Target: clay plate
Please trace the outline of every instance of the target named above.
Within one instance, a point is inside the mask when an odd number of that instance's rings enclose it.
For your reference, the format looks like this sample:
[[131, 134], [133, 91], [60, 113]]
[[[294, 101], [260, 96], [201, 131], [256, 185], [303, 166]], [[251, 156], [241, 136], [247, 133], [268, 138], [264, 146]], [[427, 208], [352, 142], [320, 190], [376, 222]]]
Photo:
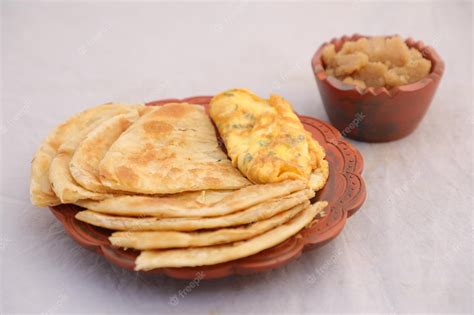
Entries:
[[[366, 197], [365, 184], [361, 176], [363, 168], [363, 159], [359, 152], [343, 139], [338, 131], [333, 127], [317, 119], [305, 116], [300, 116], [303, 125], [324, 148], [326, 152], [330, 167], [329, 179], [325, 187], [317, 193], [316, 199], [328, 201], [329, 205], [324, 209], [324, 216], [318, 215], [312, 225], [302, 231], [297, 235], [278, 245], [252, 256], [229, 262], [210, 266], [187, 268], [159, 268], [143, 273], [160, 273], [171, 277], [183, 279], [194, 279], [199, 271], [200, 278], [208, 279], [224, 277], [235, 274], [245, 274], [259, 272], [279, 267], [300, 256], [303, 251], [316, 248], [326, 243], [337, 236], [343, 228], [348, 218], [361, 207]], [[112, 263], [124, 268], [133, 270], [135, 259], [140, 251], [124, 250], [112, 246], [108, 240], [111, 231], [93, 226], [75, 219], [74, 215], [82, 209], [74, 205], [66, 204], [50, 208], [54, 215], [64, 224], [66, 232], [82, 246], [94, 251], [103, 256]], [[170, 99], [148, 103], [147, 105], [154, 106], [172, 102], [186, 102], [203, 105], [207, 108], [211, 97], [207, 96], [182, 99]]]

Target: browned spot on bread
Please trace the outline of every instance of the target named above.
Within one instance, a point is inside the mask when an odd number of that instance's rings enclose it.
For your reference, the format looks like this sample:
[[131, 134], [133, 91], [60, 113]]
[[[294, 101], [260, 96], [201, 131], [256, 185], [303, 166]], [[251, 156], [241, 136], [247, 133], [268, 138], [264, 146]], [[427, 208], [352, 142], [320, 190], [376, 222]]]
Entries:
[[154, 113], [155, 117], [161, 116], [177, 118], [180, 118], [186, 115], [189, 111], [196, 110], [194, 109], [189, 107], [189, 105], [179, 104], [172, 104], [174, 105], [165, 106], [161, 107], [159, 111], [155, 111]]
[[149, 121], [145, 123], [144, 122], [143, 127], [144, 131], [148, 134], [154, 137], [157, 137], [162, 136], [169, 133], [173, 131], [173, 126], [165, 122], [159, 121]]
[[221, 184], [221, 180], [217, 178], [213, 177], [205, 177], [204, 180], [204, 182], [208, 184], [213, 186], [217, 186]]
[[125, 118], [124, 118], [120, 120], [120, 128], [123, 132], [124, 131], [129, 127], [131, 123], [132, 122]]
[[137, 182], [139, 178], [138, 177], [131, 169], [126, 166], [120, 166], [119, 168], [118, 166], [116, 173], [121, 182], [126, 184], [127, 185], [131, 185]]
[[100, 179], [103, 179], [112, 178], [112, 174], [105, 168], [104, 167], [100, 167], [99, 170], [99, 175]]
[[164, 147], [162, 148], [156, 148], [151, 144], [147, 142], [143, 151], [138, 152], [128, 157], [128, 161], [133, 164], [144, 165], [148, 164], [149, 162], [161, 160], [171, 159], [176, 157], [176, 153], [172, 152], [169, 148]]

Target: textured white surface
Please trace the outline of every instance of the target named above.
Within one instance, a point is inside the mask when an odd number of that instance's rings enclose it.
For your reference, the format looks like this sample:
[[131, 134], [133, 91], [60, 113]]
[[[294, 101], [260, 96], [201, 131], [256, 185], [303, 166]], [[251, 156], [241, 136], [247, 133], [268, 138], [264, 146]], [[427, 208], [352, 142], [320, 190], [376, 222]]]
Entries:
[[[110, 3], [2, 3], [1, 206], [1, 313], [28, 312], [59, 313], [81, 312], [121, 313], [176, 312], [215, 314], [231, 313], [424, 312], [472, 312], [472, 237], [473, 181], [472, 158], [472, 3], [448, 2], [378, 3], [230, 3], [222, 4]], [[101, 257], [80, 247], [69, 238], [49, 211], [31, 206], [28, 199], [29, 162], [37, 147], [52, 127], [79, 110], [108, 101], [140, 101], [215, 93], [231, 87], [247, 87], [264, 96], [276, 91], [288, 98], [299, 112], [327, 120], [310, 68], [310, 58], [319, 45], [332, 37], [356, 32], [367, 34], [399, 34], [423, 40], [436, 48], [447, 64], [447, 70], [429, 112], [414, 134], [397, 142], [382, 144], [353, 143], [365, 157], [368, 198], [362, 209], [350, 219], [343, 233], [333, 242], [317, 251], [308, 253], [283, 268], [267, 273], [200, 283], [186, 294], [189, 282], [141, 275], [113, 267]]]

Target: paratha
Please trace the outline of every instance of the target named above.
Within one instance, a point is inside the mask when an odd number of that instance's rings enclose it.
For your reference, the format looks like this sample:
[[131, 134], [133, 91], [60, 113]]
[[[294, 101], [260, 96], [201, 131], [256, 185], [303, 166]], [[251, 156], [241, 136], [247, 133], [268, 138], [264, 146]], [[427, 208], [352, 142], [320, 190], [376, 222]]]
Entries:
[[224, 228], [208, 231], [191, 232], [163, 231], [133, 231], [115, 232], [109, 238], [111, 244], [118, 247], [138, 249], [139, 250], [159, 249], [176, 248], [199, 247], [224, 244], [248, 239], [254, 237], [270, 230], [288, 221], [310, 204], [309, 200], [290, 209], [265, 220], [258, 221], [248, 225], [229, 228]]
[[[110, 194], [93, 191], [88, 190], [78, 184], [71, 175], [69, 167], [71, 159], [77, 147], [86, 136], [89, 133], [96, 129], [98, 126], [91, 126], [91, 128], [87, 128], [83, 130], [62, 145], [58, 150], [58, 152], [51, 163], [49, 174], [49, 179], [52, 185], [54, 191], [62, 203], [72, 203], [81, 199], [87, 199], [100, 200], [112, 197], [112, 195]], [[132, 122], [138, 118], [138, 111], [132, 108], [128, 108], [128, 112], [123, 115]], [[115, 119], [116, 116], [112, 116], [114, 117], [101, 119], [99, 126], [111, 119]]]
[[[91, 108], [75, 115], [55, 128], [48, 136], [37, 151], [32, 161], [31, 169], [30, 188], [30, 194], [31, 202], [35, 205], [43, 207], [60, 204], [60, 201], [52, 189], [49, 179], [49, 171], [51, 162], [56, 155], [58, 150], [61, 145], [85, 129], [89, 129], [93, 126], [97, 126], [103, 119], [129, 111], [129, 105], [113, 104], [105, 104]], [[136, 108], [145, 107], [142, 105], [137, 105]]]
[[169, 194], [187, 191], [194, 191], [212, 189], [238, 189], [251, 184], [238, 170], [233, 167], [227, 157], [218, 145], [214, 128], [210, 120], [202, 106], [184, 103], [176, 103], [159, 106], [141, 117], [126, 133], [122, 134], [105, 155], [99, 166], [101, 182], [106, 186], [113, 189], [144, 194]]
[[[287, 101], [278, 95], [271, 95], [267, 101], [244, 89], [235, 89], [227, 91], [215, 96], [210, 103], [210, 114], [218, 129], [234, 166], [238, 168], [246, 177], [254, 183], [271, 183], [291, 179], [298, 179], [308, 181], [315, 191], [323, 186], [328, 176], [328, 164], [324, 160], [325, 155], [324, 150], [305, 129]], [[314, 176], [310, 179], [312, 172]]]
[[291, 220], [265, 233], [245, 241], [222, 245], [206, 247], [180, 249], [160, 250], [148, 250], [142, 251], [135, 261], [135, 270], [149, 270], [157, 268], [174, 267], [189, 267], [218, 264], [252, 255], [279, 244], [296, 234], [312, 222], [317, 213], [326, 207], [327, 202], [321, 201], [304, 209], [301, 213]]
[[206, 229], [222, 228], [247, 224], [267, 219], [279, 213], [304, 202], [310, 199], [314, 196], [314, 191], [310, 189], [306, 189], [281, 197], [272, 199], [258, 204], [241, 211], [236, 212], [231, 214], [217, 217], [203, 218], [169, 218], [161, 219], [153, 217], [127, 217], [104, 214], [89, 210], [81, 211], [76, 214], [76, 219], [97, 226], [113, 230], [126, 231], [192, 231]]
[[210, 217], [226, 215], [252, 206], [270, 199], [288, 195], [293, 192], [302, 190], [307, 187], [306, 183], [302, 181], [291, 181], [262, 185], [252, 185], [232, 192], [214, 204], [203, 204], [195, 200], [185, 200], [171, 197], [125, 196], [118, 196], [99, 201], [83, 200], [76, 201], [76, 204], [93, 211], [115, 215], [130, 216], [152, 216], [161, 218], [168, 217]]
[[111, 118], [106, 121], [87, 134], [76, 148], [69, 164], [69, 169], [72, 176], [77, 183], [86, 189], [97, 192], [110, 193], [114, 191], [102, 185], [99, 178], [99, 164], [111, 146], [118, 138], [121, 134], [125, 132], [138, 117], [138, 113], [133, 113], [128, 115], [122, 114]]

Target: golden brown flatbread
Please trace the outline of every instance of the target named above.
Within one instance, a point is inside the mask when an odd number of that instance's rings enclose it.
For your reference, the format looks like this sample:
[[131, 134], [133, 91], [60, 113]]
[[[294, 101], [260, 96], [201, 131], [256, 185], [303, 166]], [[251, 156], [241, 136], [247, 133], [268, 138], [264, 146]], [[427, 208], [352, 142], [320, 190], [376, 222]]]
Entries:
[[182, 217], [211, 217], [220, 216], [236, 212], [273, 198], [285, 196], [293, 192], [302, 190], [306, 188], [306, 183], [302, 181], [284, 181], [286, 182], [262, 185], [253, 185], [234, 191], [219, 201], [213, 204], [203, 204], [195, 200], [183, 200], [178, 198], [170, 197], [126, 196], [119, 196], [99, 201], [81, 200], [77, 201], [76, 204], [93, 211], [115, 215], [130, 216], [152, 216], [161, 218]]
[[317, 213], [327, 206], [327, 202], [321, 201], [304, 209], [301, 213], [291, 220], [267, 232], [253, 238], [240, 242], [216, 246], [192, 248], [163, 250], [148, 250], [142, 251], [135, 261], [135, 270], [151, 270], [156, 268], [175, 267], [190, 267], [208, 265], [212, 265], [234, 260], [252, 255], [279, 244], [296, 234], [312, 222]]
[[223, 216], [206, 218], [173, 218], [161, 219], [153, 217], [127, 217], [104, 214], [89, 210], [81, 211], [76, 214], [76, 219], [97, 226], [113, 230], [126, 231], [192, 231], [206, 229], [222, 228], [247, 224], [267, 219], [301, 203], [314, 197], [314, 191], [310, 189], [306, 189], [281, 197], [272, 199], [253, 206], [247, 209]]
[[87, 134], [74, 151], [69, 166], [70, 173], [76, 182], [83, 187], [91, 191], [105, 193], [112, 193], [114, 191], [102, 185], [99, 178], [99, 164], [111, 146], [118, 138], [118, 137], [128, 129], [132, 123], [138, 119], [138, 112], [135, 113], [118, 115], [109, 119]]
[[191, 232], [163, 231], [133, 231], [115, 232], [109, 238], [112, 245], [125, 248], [131, 248], [141, 250], [175, 248], [198, 247], [225, 244], [248, 239], [254, 237], [270, 230], [288, 221], [309, 205], [309, 201], [305, 202], [290, 209], [265, 220], [258, 221], [248, 225], [229, 228], [224, 228], [208, 231]]
[[[97, 128], [97, 126], [90, 126], [94, 128], [87, 128], [83, 130], [62, 145], [58, 150], [58, 152], [52, 161], [50, 166], [49, 179], [52, 185], [54, 191], [62, 203], [72, 203], [81, 199], [87, 199], [100, 200], [112, 197], [111, 194], [104, 193], [88, 190], [77, 183], [72, 176], [69, 168], [71, 159], [77, 147], [88, 134]], [[124, 118], [134, 122], [138, 117], [138, 112], [133, 108], [129, 108], [127, 113], [123, 114]], [[111, 119], [115, 119], [116, 115], [105, 120], [101, 120], [99, 126]]]
[[[31, 169], [30, 190], [30, 194], [31, 202], [35, 205], [45, 207], [45, 206], [56, 205], [61, 202], [54, 192], [49, 181], [49, 171], [51, 162], [56, 155], [60, 146], [76, 135], [82, 132], [86, 129], [90, 129], [97, 125], [102, 121], [115, 115], [127, 112], [129, 109], [129, 105], [113, 104], [106, 104], [91, 108], [75, 115], [54, 129], [48, 136], [37, 151], [32, 161]], [[136, 108], [143, 106], [139, 104]]]
[[215, 189], [237, 189], [250, 185], [249, 181], [236, 169], [231, 164], [224, 152], [218, 146], [215, 131], [211, 122], [202, 106], [183, 103], [176, 103], [158, 107], [144, 115], [123, 134], [117, 140], [110, 148], [99, 165], [101, 183], [112, 189], [144, 194], [169, 194], [182, 192]]

